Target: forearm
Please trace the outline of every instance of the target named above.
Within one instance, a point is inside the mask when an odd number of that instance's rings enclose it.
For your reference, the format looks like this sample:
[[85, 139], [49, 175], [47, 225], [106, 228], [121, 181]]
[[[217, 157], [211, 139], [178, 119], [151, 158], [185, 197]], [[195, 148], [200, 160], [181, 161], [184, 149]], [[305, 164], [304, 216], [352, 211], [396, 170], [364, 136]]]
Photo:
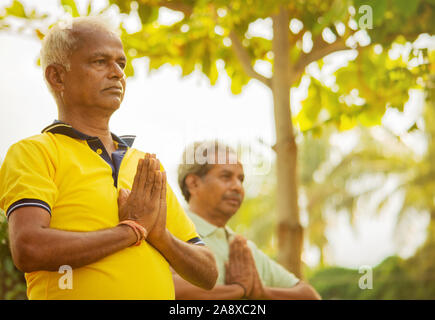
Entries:
[[241, 286], [236, 284], [224, 285], [216, 285], [213, 289], [209, 290], [205, 290], [193, 285], [180, 277], [179, 275], [175, 274], [173, 276], [174, 282], [176, 299], [179, 300], [233, 300], [240, 299], [244, 296], [244, 291]]
[[153, 245], [166, 259], [177, 273], [183, 278], [193, 284], [204, 289], [210, 290], [215, 285], [218, 275], [216, 264], [214, 257], [210, 250], [206, 247], [187, 243], [176, 238], [168, 231], [166, 231], [164, 238]]
[[309, 285], [300, 281], [297, 285], [291, 288], [264, 287], [264, 299], [269, 300], [320, 300], [321, 298], [319, 294]]
[[13, 247], [13, 256], [17, 257], [16, 265], [27, 272], [43, 270], [50, 271], [57, 271], [61, 265], [68, 265], [74, 268], [81, 267], [97, 261], [105, 257], [131, 245], [136, 241], [136, 236], [133, 230], [127, 226], [118, 226], [113, 228], [90, 232], [74, 232], [48, 228], [41, 228], [38, 232], [34, 232], [30, 235], [21, 236]]

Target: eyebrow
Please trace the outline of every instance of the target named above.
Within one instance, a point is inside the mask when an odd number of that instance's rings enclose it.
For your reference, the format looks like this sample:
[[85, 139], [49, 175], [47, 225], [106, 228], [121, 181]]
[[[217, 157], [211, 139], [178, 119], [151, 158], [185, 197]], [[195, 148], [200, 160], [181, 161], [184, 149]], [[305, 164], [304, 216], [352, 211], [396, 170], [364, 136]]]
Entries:
[[[231, 171], [226, 169], [223, 169], [221, 172], [221, 174], [229, 174], [234, 175], [236, 174]], [[243, 173], [236, 176], [244, 178], [245, 176]]]
[[[90, 57], [90, 59], [93, 59], [97, 57], [112, 58], [112, 55], [108, 54], [104, 52], [94, 52]], [[120, 60], [125, 61], [128, 59], [126, 57], [123, 53], [123, 55], [117, 58], [116, 60]]]

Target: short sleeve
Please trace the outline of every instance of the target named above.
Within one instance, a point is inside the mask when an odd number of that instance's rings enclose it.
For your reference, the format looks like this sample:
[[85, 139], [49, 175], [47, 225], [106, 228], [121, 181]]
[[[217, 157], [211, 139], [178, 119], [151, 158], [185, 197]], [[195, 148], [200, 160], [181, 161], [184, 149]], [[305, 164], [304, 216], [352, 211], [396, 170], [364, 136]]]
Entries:
[[206, 245], [200, 238], [195, 228], [194, 224], [187, 215], [175, 195], [168, 183], [167, 190], [167, 227], [170, 232], [176, 237], [181, 240], [187, 242], [194, 244], [202, 245]]
[[248, 243], [255, 260], [256, 266], [263, 284], [264, 285], [269, 287], [284, 288], [290, 288], [296, 285], [300, 280], [292, 273], [288, 271], [282, 266], [267, 256], [267, 255], [257, 248], [255, 244], [251, 240]]
[[49, 142], [44, 143], [44, 138], [39, 136], [33, 139], [29, 138], [21, 141], [15, 144], [10, 147], [0, 169], [0, 208], [5, 211], [8, 217], [14, 210], [24, 206], [35, 206], [43, 208], [51, 214], [51, 210], [56, 200], [58, 194], [56, 185], [54, 181], [55, 169], [55, 160], [49, 146]]

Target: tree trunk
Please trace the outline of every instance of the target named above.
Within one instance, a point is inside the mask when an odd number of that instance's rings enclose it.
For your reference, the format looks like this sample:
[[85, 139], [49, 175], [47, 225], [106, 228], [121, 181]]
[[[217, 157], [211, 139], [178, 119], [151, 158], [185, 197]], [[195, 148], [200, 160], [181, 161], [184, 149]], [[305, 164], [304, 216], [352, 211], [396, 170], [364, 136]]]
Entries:
[[272, 80], [272, 86], [276, 132], [276, 142], [274, 149], [277, 155], [277, 199], [279, 262], [298, 277], [302, 278], [301, 258], [303, 239], [303, 229], [300, 223], [298, 203], [297, 174], [297, 150], [291, 117], [290, 100], [290, 90], [292, 80], [290, 74], [289, 47], [289, 17], [286, 9], [282, 9], [279, 13], [273, 17], [273, 35], [274, 68]]

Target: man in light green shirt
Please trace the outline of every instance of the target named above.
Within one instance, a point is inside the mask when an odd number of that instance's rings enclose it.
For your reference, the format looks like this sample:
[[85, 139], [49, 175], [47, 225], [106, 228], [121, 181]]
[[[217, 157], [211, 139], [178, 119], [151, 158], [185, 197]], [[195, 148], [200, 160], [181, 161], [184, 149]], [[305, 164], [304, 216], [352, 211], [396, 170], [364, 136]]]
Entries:
[[254, 243], [236, 234], [226, 225], [228, 221], [239, 209], [244, 197], [243, 181], [244, 177], [243, 167], [233, 150], [216, 142], [197, 142], [186, 149], [183, 155], [183, 163], [179, 166], [178, 175], [178, 181], [183, 194], [189, 206], [187, 213], [196, 226], [197, 231], [201, 238], [214, 253], [219, 273], [218, 279], [214, 288], [210, 291], [204, 290], [189, 283], [176, 274], [173, 275], [176, 294], [176, 299], [284, 299], [319, 299], [320, 297], [311, 286], [300, 280], [296, 276], [274, 261], [256, 247]]

